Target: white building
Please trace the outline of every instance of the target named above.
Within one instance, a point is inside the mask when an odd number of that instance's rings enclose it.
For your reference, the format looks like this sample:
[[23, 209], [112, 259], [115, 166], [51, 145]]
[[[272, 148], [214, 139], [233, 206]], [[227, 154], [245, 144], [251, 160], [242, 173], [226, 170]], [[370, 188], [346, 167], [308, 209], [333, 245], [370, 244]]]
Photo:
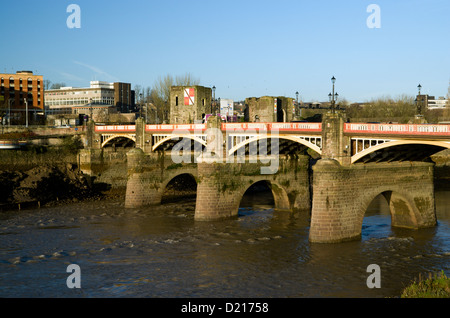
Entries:
[[443, 97], [439, 97], [438, 99], [435, 99], [434, 96], [429, 96], [429, 98], [427, 100], [427, 105], [428, 109], [432, 110], [435, 109], [442, 109], [446, 108], [448, 100]]
[[62, 87], [58, 89], [47, 90], [44, 92], [45, 108], [46, 114], [71, 114], [73, 109], [79, 109], [83, 106], [94, 104], [95, 105], [109, 105], [117, 107], [120, 110], [129, 109], [129, 106], [133, 104], [132, 101], [131, 84], [127, 83], [111, 83], [99, 81], [91, 81], [89, 88]]
[[220, 99], [220, 114], [223, 116], [233, 116], [234, 110], [234, 101], [230, 99]]

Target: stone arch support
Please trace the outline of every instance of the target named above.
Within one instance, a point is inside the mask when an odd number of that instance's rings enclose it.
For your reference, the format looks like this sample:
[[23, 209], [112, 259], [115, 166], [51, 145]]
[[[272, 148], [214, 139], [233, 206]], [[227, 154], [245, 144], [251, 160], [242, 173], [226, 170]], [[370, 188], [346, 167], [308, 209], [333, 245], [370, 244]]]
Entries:
[[434, 199], [433, 164], [429, 163], [390, 163], [342, 166], [334, 160], [319, 160], [314, 167], [314, 190], [310, 234], [310, 242], [340, 242], [360, 238], [363, 219], [368, 206], [377, 195], [383, 194], [389, 202], [392, 218], [392, 226], [417, 229], [434, 226], [436, 222]]
[[198, 220], [214, 220], [237, 216], [240, 203], [242, 198], [247, 190], [254, 184], [261, 181], [266, 181], [271, 188], [275, 203], [275, 208], [283, 210], [309, 210], [311, 206], [310, 198], [309, 183], [309, 173], [308, 169], [309, 159], [307, 156], [299, 156], [299, 158], [282, 160], [277, 173], [273, 175], [264, 175], [260, 173], [261, 163], [244, 163], [240, 164], [234, 163], [198, 163], [198, 180], [196, 210], [195, 218]]
[[130, 208], [136, 208], [144, 206], [156, 205], [160, 204], [164, 192], [169, 182], [179, 175], [186, 174], [191, 174], [196, 180], [197, 176], [197, 168], [195, 164], [174, 164], [169, 156], [162, 153], [150, 155], [146, 155], [141, 149], [136, 148], [127, 153], [128, 167], [128, 177], [125, 202], [125, 207]]

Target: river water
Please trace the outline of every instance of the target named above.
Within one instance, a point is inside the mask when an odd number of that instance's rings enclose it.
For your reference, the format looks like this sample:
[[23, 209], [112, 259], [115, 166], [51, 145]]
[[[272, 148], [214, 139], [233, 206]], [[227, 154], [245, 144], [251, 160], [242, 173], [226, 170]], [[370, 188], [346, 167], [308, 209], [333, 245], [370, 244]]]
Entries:
[[[260, 195], [250, 206], [240, 208], [239, 217], [229, 220], [213, 222], [194, 222], [195, 200], [164, 204], [157, 208], [125, 209], [123, 199], [75, 203], [38, 209], [7, 212], [0, 213], [0, 297], [237, 297], [249, 298], [270, 297], [280, 298], [295, 297], [396, 297], [416, 276], [443, 271], [449, 276], [450, 264], [450, 191], [436, 191], [436, 201], [438, 226], [417, 231], [391, 228], [389, 211], [384, 197], [376, 198], [366, 213], [360, 241], [337, 244], [312, 244], [308, 241], [309, 217], [306, 213], [289, 214], [285, 212], [274, 211], [268, 199], [270, 195]], [[77, 264], [80, 268], [81, 288], [69, 289], [65, 283], [70, 274], [66, 271], [69, 264]], [[380, 266], [381, 288], [368, 288], [366, 282], [369, 275], [366, 268], [372, 263]]]

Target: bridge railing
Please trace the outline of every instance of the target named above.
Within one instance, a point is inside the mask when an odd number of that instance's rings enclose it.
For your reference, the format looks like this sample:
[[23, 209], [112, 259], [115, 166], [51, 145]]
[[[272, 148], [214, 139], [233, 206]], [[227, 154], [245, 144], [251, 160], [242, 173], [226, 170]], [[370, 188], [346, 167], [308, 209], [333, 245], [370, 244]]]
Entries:
[[273, 130], [285, 132], [322, 132], [322, 123], [310, 123], [304, 122], [294, 123], [288, 122], [284, 123], [280, 123], [222, 123], [222, 130], [226, 131], [235, 130], [242, 130], [269, 131], [273, 131]]
[[102, 133], [111, 133], [130, 132], [135, 132], [136, 128], [136, 126], [134, 125], [96, 125], [95, 128], [95, 132]]
[[186, 130], [191, 131], [202, 131], [207, 129], [207, 128], [206, 124], [153, 124], [151, 125], [146, 125], [145, 130], [151, 132], [151, 131], [158, 132], [162, 132], [162, 131], [166, 132]]
[[[224, 123], [220, 126], [223, 131], [238, 130], [273, 131], [271, 130], [298, 132], [322, 132], [322, 123], [309, 123], [303, 122], [301, 123]], [[157, 132], [186, 131], [205, 131], [207, 128], [206, 122], [202, 124], [153, 124], [144, 126], [147, 132]], [[110, 132], [115, 131], [119, 132], [126, 131], [131, 131], [135, 130], [135, 126], [96, 126], [96, 131], [101, 132]], [[98, 129], [97, 127], [103, 127]]]
[[443, 136], [450, 136], [450, 125], [442, 124], [386, 124], [364, 123], [344, 123], [344, 133], [378, 134], [407, 135], [420, 135]]

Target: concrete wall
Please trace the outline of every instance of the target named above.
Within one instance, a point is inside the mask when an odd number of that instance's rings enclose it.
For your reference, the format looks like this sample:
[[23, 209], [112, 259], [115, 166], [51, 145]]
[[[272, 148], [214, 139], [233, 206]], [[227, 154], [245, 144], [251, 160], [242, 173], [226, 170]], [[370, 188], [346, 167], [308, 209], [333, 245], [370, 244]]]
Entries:
[[357, 164], [349, 166], [341, 166], [336, 160], [322, 159], [313, 168], [314, 173], [312, 215], [310, 233], [310, 241], [315, 242], [340, 242], [360, 238], [364, 215], [369, 205], [377, 195], [383, 194], [388, 201], [391, 211], [392, 219], [391, 226], [416, 229], [434, 226], [436, 222], [434, 198], [433, 169], [434, 165], [430, 163], [408, 162], [369, 164]]

